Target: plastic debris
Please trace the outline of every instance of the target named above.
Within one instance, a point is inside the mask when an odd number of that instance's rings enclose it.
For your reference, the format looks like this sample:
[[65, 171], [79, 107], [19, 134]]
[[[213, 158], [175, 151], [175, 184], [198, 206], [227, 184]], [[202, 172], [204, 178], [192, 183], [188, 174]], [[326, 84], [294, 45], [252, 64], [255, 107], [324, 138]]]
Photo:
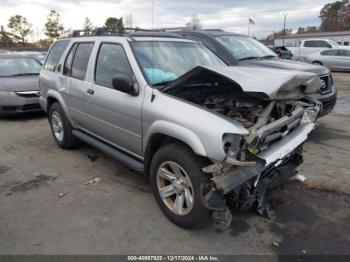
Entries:
[[89, 159], [93, 162], [97, 160], [99, 156], [95, 154], [89, 154], [87, 155]]
[[279, 242], [278, 242], [275, 240], [273, 240], [272, 243], [273, 246], [278, 247], [279, 247]]
[[297, 173], [297, 174], [289, 179], [297, 181], [301, 182], [304, 182], [306, 179], [306, 177], [300, 173]]
[[63, 197], [68, 194], [66, 193], [68, 192], [62, 192], [58, 194], [58, 197], [62, 198]]
[[86, 185], [94, 183], [98, 183], [102, 181], [102, 179], [98, 177], [98, 178], [93, 179], [84, 183]]

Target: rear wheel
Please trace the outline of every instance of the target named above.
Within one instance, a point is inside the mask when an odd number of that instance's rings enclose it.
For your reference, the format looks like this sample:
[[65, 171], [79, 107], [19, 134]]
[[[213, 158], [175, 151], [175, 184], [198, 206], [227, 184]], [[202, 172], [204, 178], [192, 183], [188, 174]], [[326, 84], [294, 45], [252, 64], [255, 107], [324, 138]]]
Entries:
[[74, 148], [78, 143], [78, 139], [73, 136], [72, 131], [73, 129], [66, 116], [60, 104], [56, 102], [50, 107], [48, 116], [51, 129], [54, 139], [57, 145], [61, 147], [61, 148], [68, 149]]
[[314, 61], [313, 64], [316, 65], [323, 65], [322, 62], [318, 61]]
[[205, 226], [209, 220], [209, 211], [205, 206], [203, 202], [203, 194], [209, 182], [208, 176], [201, 171], [205, 164], [203, 160], [192, 152], [190, 148], [180, 144], [168, 144], [159, 149], [155, 154], [152, 160], [150, 174], [151, 186], [157, 202], [160, 208], [167, 218], [177, 225], [186, 228], [199, 228]]

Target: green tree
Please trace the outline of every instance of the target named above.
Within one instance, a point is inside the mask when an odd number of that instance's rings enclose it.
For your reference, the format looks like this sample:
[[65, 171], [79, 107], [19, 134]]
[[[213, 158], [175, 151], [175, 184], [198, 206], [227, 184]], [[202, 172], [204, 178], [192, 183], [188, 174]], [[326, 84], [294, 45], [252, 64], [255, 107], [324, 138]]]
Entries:
[[318, 27], [316, 26], [307, 26], [306, 28], [302, 27], [299, 27], [297, 31], [298, 34], [303, 33], [311, 33], [318, 32], [320, 31]]
[[94, 27], [89, 18], [87, 17], [86, 17], [84, 22], [83, 29], [86, 33], [87, 34], [91, 34], [91, 33], [94, 29]]
[[349, 4], [349, 0], [341, 0], [343, 1], [338, 1], [324, 5], [320, 12], [320, 17], [322, 21], [320, 27], [321, 31], [333, 31], [344, 30], [349, 29], [349, 25], [347, 25], [347, 20], [349, 20], [350, 15]]
[[105, 27], [112, 29], [117, 29], [119, 33], [120, 32], [124, 32], [124, 29], [123, 18], [112, 17], [108, 17], [110, 18], [107, 18], [105, 23]]
[[51, 42], [61, 36], [65, 31], [63, 24], [61, 24], [60, 19], [60, 14], [54, 10], [50, 10], [50, 12], [47, 18], [47, 21], [45, 25], [44, 31], [45, 35], [49, 38], [50, 42]]
[[13, 40], [21, 42], [24, 47], [25, 45], [25, 41], [27, 36], [32, 33], [32, 26], [27, 20], [24, 16], [17, 15], [10, 17], [8, 27], [10, 30], [10, 34], [7, 34], [11, 36], [12, 36]]

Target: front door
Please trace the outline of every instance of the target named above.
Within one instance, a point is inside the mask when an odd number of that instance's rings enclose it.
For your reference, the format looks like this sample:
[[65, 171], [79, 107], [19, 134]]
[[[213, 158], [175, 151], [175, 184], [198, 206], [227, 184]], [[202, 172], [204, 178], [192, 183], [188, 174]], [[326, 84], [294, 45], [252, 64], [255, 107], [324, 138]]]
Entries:
[[114, 43], [101, 43], [96, 57], [94, 75], [94, 83], [92, 87], [93, 92], [89, 96], [89, 108], [86, 109], [88, 130], [95, 135], [113, 144], [123, 151], [138, 156], [142, 156], [142, 124], [141, 113], [143, 97], [141, 94], [134, 96], [121, 92], [113, 88], [112, 84], [112, 80], [115, 75], [124, 75], [134, 79], [134, 74], [129, 63], [127, 56], [122, 45]]

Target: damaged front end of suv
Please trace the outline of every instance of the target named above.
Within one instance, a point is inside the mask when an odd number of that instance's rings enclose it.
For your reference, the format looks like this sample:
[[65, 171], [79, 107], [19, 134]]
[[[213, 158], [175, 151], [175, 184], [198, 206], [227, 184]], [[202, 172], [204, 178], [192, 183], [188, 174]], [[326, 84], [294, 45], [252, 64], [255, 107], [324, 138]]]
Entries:
[[[280, 71], [265, 69], [234, 67], [197, 67], [163, 88], [162, 92], [194, 104], [228, 121], [242, 130], [238, 133], [223, 133], [221, 139], [222, 143], [220, 146], [224, 153], [224, 157], [220, 158], [216, 153], [208, 154], [211, 164], [203, 168], [204, 172], [211, 176], [211, 182], [203, 191], [203, 196], [206, 206], [210, 209], [217, 224], [227, 224], [230, 217], [230, 209], [248, 210], [254, 207], [262, 215], [266, 213], [266, 195], [272, 189], [282, 185], [285, 180], [297, 173], [296, 168], [303, 162], [302, 151], [302, 146], [315, 126], [314, 122], [317, 118], [321, 106], [319, 102], [309, 100], [306, 95], [317, 90], [321, 84], [316, 74], [294, 71]], [[212, 126], [211, 129], [220, 129], [220, 126]]]

